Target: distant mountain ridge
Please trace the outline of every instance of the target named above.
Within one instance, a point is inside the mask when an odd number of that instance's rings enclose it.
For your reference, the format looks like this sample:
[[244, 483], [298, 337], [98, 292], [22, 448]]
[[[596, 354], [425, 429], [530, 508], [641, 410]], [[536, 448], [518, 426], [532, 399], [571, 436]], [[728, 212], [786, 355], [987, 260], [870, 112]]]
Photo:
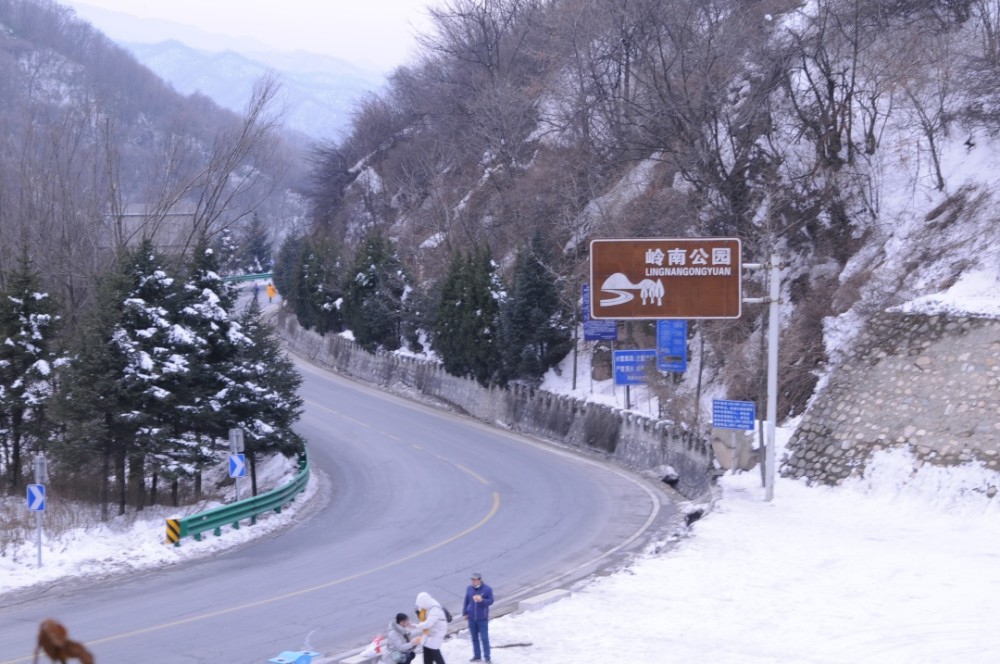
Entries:
[[366, 93], [381, 87], [382, 79], [379, 74], [364, 70], [338, 58], [304, 52], [288, 53], [260, 52], [241, 54], [233, 51], [211, 52], [194, 49], [174, 39], [154, 44], [130, 42], [121, 42], [143, 64], [183, 94], [202, 93], [227, 109], [242, 112], [251, 92], [254, 81], [269, 71], [277, 72], [282, 83], [282, 100], [286, 107], [284, 119], [287, 128], [305, 134], [314, 139], [333, 139], [348, 126], [353, 103]]
[[277, 52], [255, 39], [209, 33], [194, 26], [160, 19], [143, 18], [78, 2], [68, 2], [79, 17], [91, 23], [119, 45], [128, 50], [143, 64], [183, 94], [201, 93], [227, 109], [242, 113], [254, 81], [268, 71], [278, 72], [283, 88], [282, 98], [286, 106], [285, 123], [287, 128], [317, 140], [335, 139], [348, 126], [353, 102], [368, 92], [383, 86], [383, 73], [377, 69], [330, 56], [302, 51]]

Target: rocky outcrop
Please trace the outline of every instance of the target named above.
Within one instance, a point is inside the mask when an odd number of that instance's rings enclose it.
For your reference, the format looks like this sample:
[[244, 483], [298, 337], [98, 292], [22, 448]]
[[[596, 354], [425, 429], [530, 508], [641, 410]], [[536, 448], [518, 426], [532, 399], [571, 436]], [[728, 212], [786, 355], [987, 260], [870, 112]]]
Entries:
[[834, 485], [849, 476], [860, 473], [875, 451], [891, 447], [907, 446], [920, 464], [952, 465], [980, 460], [989, 469], [1000, 472], [1000, 320], [990, 318], [884, 313], [871, 320], [857, 342], [856, 359], [836, 371], [825, 390], [816, 397], [790, 441], [780, 470], [784, 476], [799, 477]]

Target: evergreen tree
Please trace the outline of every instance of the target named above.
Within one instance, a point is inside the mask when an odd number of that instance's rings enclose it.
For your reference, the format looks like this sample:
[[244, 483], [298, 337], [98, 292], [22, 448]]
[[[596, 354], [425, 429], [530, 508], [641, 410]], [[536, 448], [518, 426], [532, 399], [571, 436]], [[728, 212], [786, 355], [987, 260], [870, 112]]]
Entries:
[[241, 341], [237, 355], [228, 376], [228, 385], [220, 401], [222, 418], [232, 427], [241, 427], [244, 431], [245, 452], [249, 465], [254, 496], [257, 494], [256, 460], [263, 455], [278, 453], [288, 456], [302, 452], [304, 441], [291, 429], [302, 413], [303, 400], [298, 394], [301, 378], [290, 359], [286, 356], [272, 330], [261, 318], [261, 309], [256, 301], [251, 301], [239, 318]]
[[504, 375], [507, 380], [523, 380], [533, 384], [539, 383], [547, 370], [559, 362], [572, 347], [571, 328], [568, 314], [561, 302], [554, 272], [547, 267], [550, 262], [549, 253], [540, 234], [536, 234], [529, 245], [519, 251], [515, 263], [513, 281], [509, 296], [502, 310], [503, 362]]
[[419, 353], [425, 350], [425, 342], [429, 342], [426, 336], [432, 334], [436, 326], [436, 319], [437, 311], [440, 301], [440, 294], [436, 289], [431, 281], [426, 288], [413, 288], [406, 291], [402, 301], [403, 308], [402, 312], [401, 331], [402, 338], [409, 350], [415, 353]]
[[206, 343], [180, 322], [179, 288], [163, 267], [163, 260], [154, 250], [151, 241], [145, 240], [133, 251], [127, 253], [124, 260], [125, 272], [130, 279], [130, 287], [122, 306], [122, 315], [111, 339], [126, 359], [121, 383], [133, 410], [128, 414], [137, 424], [136, 446], [128, 460], [131, 482], [136, 492], [136, 505], [140, 510], [145, 502], [145, 471], [147, 462], [155, 470], [175, 477], [184, 471], [180, 462], [186, 455], [176, 448], [184, 428], [184, 414], [189, 413], [188, 388], [194, 360]]
[[169, 476], [176, 477], [196, 473], [215, 459], [221, 441], [227, 438], [229, 425], [221, 415], [220, 396], [228, 386], [231, 368], [244, 337], [237, 322], [230, 317], [236, 302], [236, 287], [225, 282], [218, 274], [216, 252], [208, 247], [203, 238], [196, 246], [187, 269], [187, 279], [182, 288], [179, 315], [179, 323], [192, 334], [191, 356], [192, 360], [183, 396], [176, 406], [170, 446], [175, 463]]
[[335, 242], [318, 237], [287, 237], [280, 250], [274, 269], [274, 284], [302, 327], [314, 330], [321, 334], [341, 331], [343, 327], [341, 309], [343, 274], [339, 248]]
[[22, 252], [16, 269], [6, 277], [4, 290], [0, 292], [0, 421], [2, 425], [1, 432], [8, 461], [8, 479], [10, 491], [15, 492], [21, 483], [23, 451], [29, 447], [40, 449], [49, 425], [47, 410], [53, 391], [53, 371], [60, 361], [54, 350], [58, 318], [55, 305], [47, 293], [41, 292], [40, 279], [25, 248]]
[[278, 251], [273, 272], [273, 283], [282, 296], [284, 303], [295, 311], [302, 296], [303, 284], [303, 263], [307, 250], [307, 241], [305, 235], [289, 234], [284, 239]]
[[434, 349], [440, 357], [445, 370], [455, 376], [467, 376], [471, 369], [466, 350], [466, 344], [463, 334], [466, 311], [466, 290], [470, 279], [468, 258], [460, 252], [456, 252], [453, 256], [441, 288], [441, 293], [437, 318], [434, 330], [433, 345]]
[[317, 333], [324, 334], [331, 332], [340, 332], [343, 328], [343, 319], [341, 307], [343, 295], [342, 285], [343, 279], [343, 267], [340, 260], [340, 250], [336, 244], [324, 238], [314, 236], [309, 239], [302, 265], [302, 276], [300, 304], [298, 311], [300, 321], [304, 318]]
[[104, 522], [109, 518], [108, 507], [111, 502], [111, 477], [117, 480], [119, 514], [124, 514], [126, 505], [126, 459], [133, 447], [139, 424], [132, 415], [137, 407], [122, 381], [128, 359], [114, 339], [121, 320], [124, 301], [132, 282], [119, 262], [114, 269], [98, 278], [94, 305], [85, 313], [70, 361], [59, 373], [59, 385], [53, 405], [53, 414], [64, 427], [65, 436], [53, 440], [54, 462], [68, 469], [87, 468], [94, 458], [99, 459], [99, 466], [93, 474], [100, 478], [101, 515]]
[[218, 264], [220, 272], [227, 274], [241, 274], [242, 272], [239, 268], [239, 247], [231, 229], [227, 227], [220, 232], [213, 243], [213, 248], [216, 254]]
[[255, 212], [242, 230], [239, 240], [239, 247], [237, 263], [241, 271], [250, 274], [257, 274], [271, 271], [272, 266], [273, 252], [269, 229]]
[[484, 386], [496, 380], [500, 371], [500, 306], [505, 294], [488, 248], [480, 246], [467, 256], [456, 255], [451, 264], [443, 285], [435, 330], [434, 348], [441, 356], [446, 370], [455, 375], [470, 375]]
[[502, 359], [500, 331], [501, 327], [500, 314], [501, 306], [506, 296], [494, 261], [488, 248], [480, 246], [472, 256], [470, 265], [472, 278], [469, 295], [471, 303], [467, 325], [471, 328], [468, 335], [472, 340], [470, 355], [472, 374], [483, 386], [495, 381], [501, 372]]
[[356, 341], [367, 351], [373, 352], [377, 349], [396, 350], [401, 346], [401, 324], [403, 316], [404, 297], [408, 290], [407, 280], [399, 259], [390, 241], [377, 232], [372, 232], [362, 241], [345, 281], [342, 313], [346, 325], [353, 333]]

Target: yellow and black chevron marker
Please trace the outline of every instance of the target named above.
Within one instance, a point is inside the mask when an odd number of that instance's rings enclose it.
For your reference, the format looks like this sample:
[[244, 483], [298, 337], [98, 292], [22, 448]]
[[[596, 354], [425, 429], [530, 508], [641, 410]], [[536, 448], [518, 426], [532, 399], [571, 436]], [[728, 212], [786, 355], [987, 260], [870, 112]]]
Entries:
[[175, 545], [179, 545], [180, 533], [180, 526], [179, 519], [166, 519], [166, 536], [167, 542]]

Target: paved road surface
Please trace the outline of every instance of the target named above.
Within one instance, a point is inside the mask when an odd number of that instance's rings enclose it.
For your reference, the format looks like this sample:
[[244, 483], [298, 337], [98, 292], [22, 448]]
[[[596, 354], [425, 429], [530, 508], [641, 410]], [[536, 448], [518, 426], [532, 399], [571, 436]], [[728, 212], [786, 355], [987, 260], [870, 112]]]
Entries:
[[311, 461], [323, 488], [301, 522], [285, 530], [195, 564], [101, 581], [67, 582], [6, 598], [0, 609], [0, 662], [28, 662], [37, 623], [50, 615], [65, 621], [74, 635], [90, 645], [99, 662], [261, 662], [284, 650], [308, 649], [336, 654], [362, 645], [398, 611], [412, 611], [416, 593], [425, 589], [457, 613], [470, 571], [482, 571], [502, 603], [580, 578], [638, 548], [674, 511], [657, 486], [597, 462], [485, 426], [471, 420], [370, 390], [303, 363], [305, 412], [299, 428], [310, 444]]

